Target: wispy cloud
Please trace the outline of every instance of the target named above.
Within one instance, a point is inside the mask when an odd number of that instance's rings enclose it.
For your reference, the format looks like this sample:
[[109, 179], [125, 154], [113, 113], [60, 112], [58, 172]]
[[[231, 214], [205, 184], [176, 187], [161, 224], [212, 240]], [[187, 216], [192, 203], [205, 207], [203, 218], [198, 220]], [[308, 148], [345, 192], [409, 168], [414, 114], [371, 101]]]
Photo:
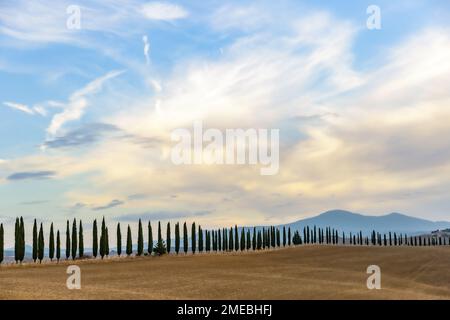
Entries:
[[126, 202], [120, 200], [114, 199], [116, 200], [113, 200], [107, 204], [103, 206], [100, 206], [92, 208], [92, 210], [96, 211], [105, 210], [122, 205]]
[[50, 124], [47, 131], [50, 136], [55, 136], [63, 126], [67, 122], [76, 120], [80, 119], [83, 115], [85, 110], [89, 104], [87, 98], [88, 97], [100, 91], [102, 88], [105, 82], [116, 77], [120, 75], [125, 71], [122, 70], [114, 70], [90, 82], [86, 86], [75, 92], [70, 96], [69, 101], [65, 107], [63, 112], [54, 115]]
[[151, 212], [146, 212], [139, 214], [131, 214], [123, 215], [116, 217], [117, 220], [126, 221], [135, 221], [139, 219], [148, 220], [167, 220], [171, 219], [184, 218], [188, 219], [194, 217], [199, 217], [208, 215], [212, 213], [212, 211], [149, 211]]
[[52, 171], [35, 171], [31, 172], [19, 172], [12, 174], [7, 177], [7, 180], [13, 181], [22, 180], [36, 180], [49, 179], [56, 175], [56, 172]]
[[145, 34], [142, 38], [144, 45], [144, 54], [147, 66], [150, 62], [149, 55], [150, 45], [147, 34], [146, 36]]
[[142, 12], [145, 17], [149, 19], [156, 20], [163, 20], [167, 21], [179, 19], [184, 18], [188, 16], [188, 12], [182, 7], [178, 5], [172, 4], [168, 2], [150, 2], [142, 5]]
[[6, 106], [11, 108], [31, 115], [34, 114], [33, 110], [28, 107], [27, 105], [11, 102], [4, 102], [3, 104]]

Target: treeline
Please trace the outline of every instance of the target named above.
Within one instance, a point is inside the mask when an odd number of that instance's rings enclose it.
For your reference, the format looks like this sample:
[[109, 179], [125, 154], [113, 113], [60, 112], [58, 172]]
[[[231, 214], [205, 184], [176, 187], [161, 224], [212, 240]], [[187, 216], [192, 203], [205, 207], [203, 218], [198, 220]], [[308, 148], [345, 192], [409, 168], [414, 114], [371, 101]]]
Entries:
[[[162, 255], [168, 253], [173, 249], [175, 254], [222, 252], [231, 252], [272, 249], [294, 245], [315, 244], [325, 245], [424, 246], [450, 245], [450, 239], [438, 236], [411, 236], [389, 232], [382, 234], [373, 230], [370, 236], [365, 236], [360, 232], [347, 234], [330, 227], [322, 228], [305, 226], [302, 231], [296, 230], [293, 234], [290, 227], [240, 228], [236, 225], [230, 228], [222, 228], [211, 230], [205, 230], [194, 222], [190, 226], [190, 234], [186, 221], [181, 227], [179, 222], [175, 223], [173, 235], [170, 222], [166, 225], [165, 242], [161, 230], [161, 222], [158, 222], [156, 242], [154, 241], [152, 225], [150, 220], [147, 225], [147, 248], [144, 248], [144, 234], [142, 222], [139, 218], [136, 251], [133, 250], [133, 239], [130, 224], [126, 229], [125, 243], [122, 242], [122, 231], [120, 222], [116, 228], [116, 250], [114, 254], [121, 256], [124, 243], [125, 245], [125, 254], [130, 257], [133, 253], [137, 256], [148, 255]], [[66, 222], [65, 239], [65, 259], [85, 259], [84, 244], [83, 222], [75, 220]], [[92, 237], [92, 257], [103, 259], [111, 254], [108, 228], [103, 217], [100, 228], [98, 228], [97, 220], [93, 220]], [[46, 254], [43, 223], [38, 224], [35, 218], [32, 233], [32, 261], [41, 263]], [[25, 230], [23, 218], [16, 218], [15, 227], [15, 239], [14, 254], [16, 263], [22, 262], [25, 257]], [[60, 230], [56, 230], [56, 238], [53, 223], [51, 223], [48, 238], [48, 258], [52, 261], [61, 259], [61, 241]], [[4, 259], [4, 226], [0, 223], [0, 264]], [[174, 243], [172, 247], [172, 236], [174, 236]]]

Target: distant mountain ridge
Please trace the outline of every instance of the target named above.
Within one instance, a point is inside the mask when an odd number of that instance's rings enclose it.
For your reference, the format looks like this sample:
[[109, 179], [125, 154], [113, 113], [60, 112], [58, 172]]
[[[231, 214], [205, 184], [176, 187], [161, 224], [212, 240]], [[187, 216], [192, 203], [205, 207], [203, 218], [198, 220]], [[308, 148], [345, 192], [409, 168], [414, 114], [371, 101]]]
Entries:
[[390, 232], [388, 231], [403, 233], [414, 234], [427, 233], [439, 229], [443, 229], [450, 228], [450, 222], [444, 221], [432, 221], [413, 217], [398, 213], [392, 213], [380, 216], [370, 216], [343, 210], [332, 210], [323, 213], [317, 216], [300, 220], [283, 225], [294, 230], [300, 230], [307, 226], [313, 227], [315, 225], [322, 228], [328, 226], [336, 229], [340, 231], [351, 232], [361, 231], [366, 234], [374, 230], [378, 232]]

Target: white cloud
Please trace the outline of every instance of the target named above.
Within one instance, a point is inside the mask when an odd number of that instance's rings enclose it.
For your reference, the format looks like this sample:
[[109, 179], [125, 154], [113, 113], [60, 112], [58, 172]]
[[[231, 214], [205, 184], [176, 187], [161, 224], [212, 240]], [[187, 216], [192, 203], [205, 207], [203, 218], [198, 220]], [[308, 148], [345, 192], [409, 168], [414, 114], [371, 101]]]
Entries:
[[158, 2], [151, 2], [143, 5], [142, 8], [142, 13], [146, 18], [154, 20], [163, 20], [167, 21], [179, 19], [184, 18], [188, 16], [188, 12], [182, 7], [178, 5], [168, 3]]
[[34, 114], [34, 111], [27, 106], [27, 105], [11, 102], [4, 102], [3, 104], [13, 109], [18, 110], [25, 113], [32, 115]]
[[101, 90], [105, 82], [118, 76], [125, 71], [116, 70], [107, 73], [107, 74], [96, 79], [87, 84], [86, 86], [75, 92], [70, 96], [69, 101], [66, 105], [63, 112], [54, 115], [50, 124], [47, 129], [47, 133], [52, 136], [55, 136], [65, 123], [76, 120], [80, 119], [84, 113], [84, 111], [88, 106], [88, 102], [87, 97], [96, 93]]
[[145, 34], [142, 38], [144, 45], [144, 54], [146, 61], [147, 66], [150, 62], [149, 56], [150, 44], [148, 40], [147, 34], [146, 36]]

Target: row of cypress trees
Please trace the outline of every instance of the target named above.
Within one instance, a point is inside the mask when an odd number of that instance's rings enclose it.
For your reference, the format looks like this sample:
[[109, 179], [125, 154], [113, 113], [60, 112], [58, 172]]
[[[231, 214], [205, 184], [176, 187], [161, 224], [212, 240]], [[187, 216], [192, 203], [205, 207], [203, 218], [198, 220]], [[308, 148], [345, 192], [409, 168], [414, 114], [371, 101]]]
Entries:
[[[174, 250], [177, 255], [182, 251], [186, 254], [190, 251], [194, 254], [198, 252], [224, 252], [252, 250], [261, 250], [295, 245], [310, 244], [336, 244], [394, 246], [400, 245], [417, 246], [446, 245], [446, 238], [434, 237], [407, 236], [406, 234], [388, 233], [383, 235], [372, 230], [370, 237], [364, 237], [361, 231], [347, 237], [344, 231], [340, 237], [337, 230], [329, 227], [321, 228], [307, 226], [303, 228], [303, 238], [298, 230], [291, 234], [291, 227], [281, 229], [272, 226], [256, 229], [232, 227], [213, 230], [204, 230], [194, 222], [191, 225], [191, 231], [189, 236], [187, 223], [184, 222], [182, 230], [178, 221], [174, 229]], [[171, 252], [172, 246], [171, 223], [167, 222], [166, 233], [166, 241], [163, 240], [160, 221], [158, 223], [157, 240], [154, 244], [152, 225], [149, 220], [147, 228], [147, 250], [144, 249], [144, 235], [142, 222], [139, 218], [136, 252], [137, 256], [156, 254], [160, 255]], [[70, 229], [70, 221], [66, 225], [66, 242], [65, 251], [66, 259], [85, 258], [84, 247], [83, 222], [74, 220]], [[103, 216], [99, 237], [97, 219], [93, 223], [92, 257], [97, 258], [99, 254], [102, 259], [110, 255], [108, 227]], [[38, 225], [35, 218], [33, 226], [32, 249], [32, 261], [41, 263], [45, 255], [45, 245], [43, 224]], [[25, 256], [25, 235], [23, 218], [16, 218], [15, 229], [15, 259], [17, 263], [23, 261]], [[49, 235], [48, 256], [51, 261], [61, 259], [61, 242], [60, 231], [56, 230], [56, 244], [53, 223], [51, 223]], [[125, 247], [127, 256], [134, 254], [131, 228], [128, 224]], [[122, 241], [121, 224], [117, 223], [116, 254], [122, 256]], [[0, 264], [4, 258], [4, 233], [3, 224], [0, 224]]]

